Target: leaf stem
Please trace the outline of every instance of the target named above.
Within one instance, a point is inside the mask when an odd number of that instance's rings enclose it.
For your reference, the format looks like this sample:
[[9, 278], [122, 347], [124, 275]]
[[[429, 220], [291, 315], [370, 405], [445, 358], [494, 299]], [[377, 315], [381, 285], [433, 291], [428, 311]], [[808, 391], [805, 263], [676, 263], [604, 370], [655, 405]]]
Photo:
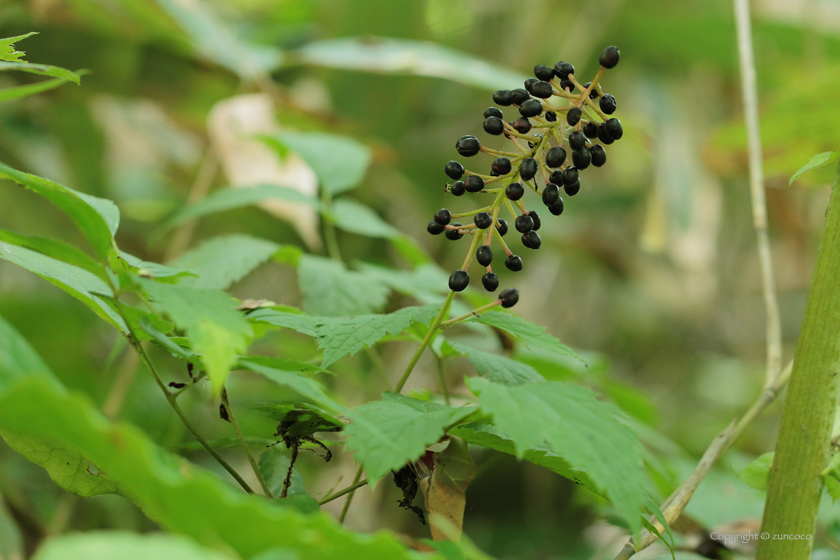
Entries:
[[340, 525], [343, 524], [353, 499], [354, 494], [362, 474], [363, 470], [363, 466], [359, 464], [352, 483], [350, 487], [352, 489], [347, 492], [347, 498], [344, 503], [338, 521]]
[[343, 496], [359, 488], [368, 484], [367, 478], [363, 480], [359, 481], [354, 484], [332, 494], [331, 494], [319, 501], [319, 505], [323, 505]]
[[420, 346], [415, 353], [401, 378], [394, 389], [394, 393], [400, 393], [412, 372], [421, 355], [430, 342], [433, 336], [436, 332], [442, 321], [449, 309], [454, 298], [455, 292], [451, 290], [444, 303], [440, 312], [431, 325]]
[[228, 417], [233, 427], [242, 448], [243, 449], [257, 479], [266, 496], [270, 498], [274, 497], [267, 485], [265, 480], [259, 468], [256, 460], [250, 448], [238, 423], [232, 408], [230, 405], [226, 388], [222, 388], [221, 399], [227, 411]]

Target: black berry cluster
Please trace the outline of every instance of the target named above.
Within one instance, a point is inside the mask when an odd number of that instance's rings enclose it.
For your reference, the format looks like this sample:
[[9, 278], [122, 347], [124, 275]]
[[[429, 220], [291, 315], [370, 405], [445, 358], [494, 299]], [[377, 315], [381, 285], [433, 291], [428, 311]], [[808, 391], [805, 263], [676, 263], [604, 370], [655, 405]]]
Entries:
[[[509, 229], [508, 223], [499, 216], [502, 206], [506, 206], [512, 216], [513, 226], [521, 235], [521, 243], [528, 249], [539, 249], [541, 220], [536, 211], [527, 209], [522, 198], [529, 189], [540, 196], [549, 213], [556, 216], [563, 213], [565, 204], [561, 195], [574, 196], [581, 190], [580, 172], [591, 166], [600, 167], [607, 163], [606, 147], [623, 137], [622, 123], [613, 116], [617, 108], [616, 97], [602, 91], [600, 81], [605, 71], [618, 65], [620, 54], [618, 47], [610, 46], [603, 50], [599, 60], [601, 67], [592, 81], [582, 85], [576, 80], [574, 66], [561, 60], [552, 67], [539, 65], [534, 68], [535, 77], [524, 81], [524, 88], [496, 91], [492, 97], [497, 106], [517, 108], [519, 115], [512, 121], [506, 121], [501, 108], [491, 107], [484, 111], [484, 131], [491, 135], [503, 136], [512, 142], [515, 151], [504, 151], [483, 146], [475, 136], [464, 135], [456, 143], [456, 149], [462, 157], [471, 157], [481, 152], [493, 158], [489, 174], [468, 171], [458, 161], [448, 161], [443, 171], [454, 181], [446, 184], [446, 191], [456, 196], [472, 193], [487, 193], [496, 195], [491, 204], [470, 212], [454, 214], [445, 209], [437, 211], [426, 229], [433, 235], [445, 233], [448, 239], [457, 240], [472, 234], [473, 240], [463, 267], [450, 275], [449, 286], [452, 291], [463, 291], [470, 282], [468, 269], [473, 256], [486, 271], [481, 280], [486, 290], [493, 292], [499, 287], [499, 279], [492, 269], [494, 254], [492, 247], [494, 237], [506, 255], [504, 264], [511, 271], [523, 270], [522, 259], [511, 251], [503, 238]], [[505, 308], [514, 305], [518, 299], [518, 291], [509, 289], [501, 292], [499, 301]], [[464, 224], [453, 219], [472, 220], [472, 224]]]

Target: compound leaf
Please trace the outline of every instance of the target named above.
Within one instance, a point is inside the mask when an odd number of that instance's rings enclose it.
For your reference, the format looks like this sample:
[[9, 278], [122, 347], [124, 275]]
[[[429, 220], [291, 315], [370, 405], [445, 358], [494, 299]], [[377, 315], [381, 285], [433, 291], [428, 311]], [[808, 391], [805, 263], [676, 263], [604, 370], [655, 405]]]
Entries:
[[190, 270], [197, 274], [197, 278], [184, 280], [180, 282], [197, 289], [214, 289], [223, 290], [242, 279], [268, 260], [279, 250], [280, 246], [270, 241], [246, 235], [234, 234], [205, 241], [201, 246], [186, 253], [171, 264], [179, 268]]

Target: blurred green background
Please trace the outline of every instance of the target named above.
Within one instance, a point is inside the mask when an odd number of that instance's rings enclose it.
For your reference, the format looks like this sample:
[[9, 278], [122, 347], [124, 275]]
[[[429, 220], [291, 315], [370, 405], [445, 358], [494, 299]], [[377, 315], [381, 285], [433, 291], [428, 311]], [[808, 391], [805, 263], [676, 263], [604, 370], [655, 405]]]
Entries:
[[[162, 262], [185, 248], [158, 229], [162, 220], [183, 205], [197, 182], [215, 188], [230, 184], [207, 122], [216, 104], [235, 96], [259, 92], [275, 100], [275, 119], [285, 128], [331, 131], [353, 137], [373, 148], [374, 162], [354, 195], [423, 247], [447, 271], [459, 266], [466, 246], [427, 235], [424, 228], [435, 209], [470, 210], [470, 200], [443, 196], [444, 167], [459, 136], [472, 133], [493, 145], [480, 126], [493, 89], [519, 87], [534, 65], [571, 61], [581, 82], [594, 74], [602, 47], [619, 45], [622, 63], [601, 82], [617, 99], [625, 136], [610, 148], [608, 165], [582, 174], [583, 188], [558, 219], [543, 218], [543, 249], [530, 253], [516, 283], [522, 295], [516, 311], [587, 356], [590, 368], [578, 371], [535, 355], [521, 355], [550, 378], [574, 378], [601, 390], [628, 412], [659, 461], [659, 491], [665, 494], [682, 479], [715, 435], [756, 400], [764, 380], [764, 314], [750, 205], [732, 4], [717, 0], [562, 1], [440, 0], [0, 0], [0, 37], [40, 32], [18, 45], [29, 61], [89, 70], [80, 87], [71, 84], [22, 101], [0, 104], [0, 161], [118, 203], [124, 217], [117, 239], [122, 248], [146, 260]], [[823, 168], [788, 186], [788, 178], [815, 153], [838, 149], [836, 95], [840, 82], [840, 2], [759, 0], [752, 3], [771, 238], [787, 359], [793, 354], [833, 171]], [[135, 423], [166, 447], [190, 440], [145, 373], [120, 376], [135, 367], [108, 327], [78, 302], [27, 272], [0, 260], [0, 313], [19, 329], [68, 385], [102, 403], [117, 378], [131, 381], [118, 417]], [[480, 474], [469, 491], [465, 530], [485, 551], [502, 558], [609, 558], [623, 536], [598, 516], [604, 506], [563, 479], [530, 465], [496, 455], [479, 457]], [[0, 494], [28, 543], [44, 532], [108, 528], [154, 530], [154, 525], [122, 497], [75, 500], [50, 483], [45, 473], [0, 444]], [[779, 411], [777, 403], [755, 424], [700, 489], [687, 512], [704, 527], [760, 519], [763, 495], [737, 480], [737, 470], [773, 446]], [[23, 189], [0, 187], [0, 228], [81, 243], [80, 235], [60, 213]], [[189, 238], [189, 247], [211, 236], [239, 232], [306, 248], [294, 227], [255, 207], [202, 218]], [[333, 388], [351, 405], [376, 395], [373, 367], [393, 378], [408, 358], [398, 343], [375, 359], [366, 353], [347, 361]], [[363, 531], [383, 526], [424, 537], [426, 529], [395, 505], [396, 490], [383, 481], [373, 492], [360, 492], [348, 525]], [[233, 295], [298, 305], [300, 297], [292, 269], [272, 262], [232, 287]], [[388, 241], [341, 233], [344, 258], [405, 268], [407, 262]], [[301, 460], [308, 492], [323, 496], [337, 476], [309, 454]], [[194, 394], [189, 409], [214, 438], [230, 435], [203, 394]], [[303, 338], [286, 335], [266, 338], [267, 352], [312, 356]], [[271, 438], [272, 422], [243, 407], [240, 419], [253, 437]], [[265, 400], [265, 385], [244, 377], [236, 382], [238, 401]], [[837, 513], [825, 508], [819, 542], [840, 543]], [[3, 73], [0, 88], [37, 81], [34, 76]], [[435, 386], [436, 365], [422, 361], [426, 383]], [[477, 171], [490, 164], [480, 156], [463, 163]], [[463, 373], [451, 366], [446, 373], [456, 390]], [[202, 453], [186, 451], [192, 459], [216, 470]], [[353, 473], [349, 457], [342, 457], [345, 479]], [[180, 381], [186, 374], [170, 368], [169, 378]], [[338, 45], [330, 40], [350, 37], [360, 39]]]

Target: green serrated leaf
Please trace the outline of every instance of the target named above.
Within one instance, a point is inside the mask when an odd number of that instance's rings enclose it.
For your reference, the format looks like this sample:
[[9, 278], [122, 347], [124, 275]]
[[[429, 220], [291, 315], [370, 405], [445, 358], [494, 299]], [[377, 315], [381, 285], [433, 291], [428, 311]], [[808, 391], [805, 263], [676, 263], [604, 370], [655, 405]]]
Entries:
[[378, 311], [385, 305], [390, 291], [384, 284], [359, 272], [350, 271], [342, 263], [327, 258], [303, 255], [298, 269], [300, 287], [303, 297], [303, 309], [311, 315], [332, 316], [345, 316], [358, 315]]
[[587, 473], [594, 483], [603, 489], [608, 497], [622, 514], [634, 533], [640, 526], [640, 515], [647, 498], [647, 478], [643, 469], [643, 451], [635, 432], [617, 419], [620, 414], [613, 406], [598, 399], [596, 394], [586, 388], [564, 382], [548, 382], [530, 383], [517, 387], [495, 384], [481, 378], [471, 378], [467, 382], [472, 391], [478, 395], [482, 410], [493, 417], [493, 423], [515, 443], [517, 454], [521, 458], [526, 451], [544, 444], [563, 457], [574, 467]]
[[260, 308], [248, 314], [248, 319], [253, 322], [258, 322], [267, 323], [278, 327], [291, 329], [305, 335], [314, 337], [318, 336], [318, 324], [319, 318], [287, 311], [273, 307], [271, 308]]
[[262, 375], [272, 381], [288, 388], [311, 401], [318, 406], [342, 415], [346, 410], [344, 407], [325, 394], [323, 386], [319, 382], [296, 371], [285, 371], [243, 359], [239, 364], [242, 368]]
[[416, 460], [428, 446], [440, 440], [447, 428], [477, 411], [475, 407], [454, 408], [439, 404], [386, 393], [386, 400], [370, 402], [354, 409], [348, 414], [353, 422], [343, 429], [348, 438], [346, 445], [347, 449], [355, 452], [356, 460], [364, 465], [371, 484], [390, 471], [401, 468], [406, 462]]
[[475, 321], [495, 327], [508, 333], [524, 344], [529, 347], [536, 347], [551, 351], [561, 355], [571, 356], [583, 361], [572, 349], [562, 343], [556, 338], [546, 333], [544, 327], [538, 326], [520, 317], [504, 312], [492, 311], [479, 316]]
[[158, 533], [140, 535], [135, 533], [120, 531], [89, 532], [57, 536], [47, 539], [39, 548], [32, 560], [111, 560], [119, 558], [121, 560], [145, 560], [153, 558], [157, 560], [236, 560], [235, 556], [224, 554], [216, 550], [200, 546], [190, 539], [183, 536]]
[[774, 453], [770, 452], [761, 455], [745, 467], [738, 475], [739, 479], [752, 488], [763, 491], [767, 490], [769, 471], [773, 461]]
[[348, 197], [343, 197], [333, 201], [330, 213], [331, 219], [338, 228], [344, 231], [374, 238], [391, 238], [402, 235], [399, 231], [381, 218], [370, 208]]
[[420, 307], [407, 307], [390, 314], [368, 315], [361, 315], [353, 317], [331, 318], [320, 318], [318, 324], [319, 347], [323, 352], [322, 367], [327, 367], [342, 357], [354, 354], [365, 347], [370, 347], [387, 337], [394, 337], [406, 330], [412, 323], [429, 324], [440, 311], [440, 306], [432, 304]]
[[224, 188], [216, 191], [207, 197], [193, 204], [186, 206], [168, 218], [160, 227], [164, 231], [187, 221], [210, 214], [234, 209], [256, 204], [269, 199], [279, 199], [291, 202], [306, 204], [320, 210], [320, 202], [316, 199], [289, 187], [264, 184], [252, 187]]
[[257, 356], [244, 356], [239, 358], [240, 363], [253, 363], [280, 370], [301, 373], [318, 373], [320, 372], [333, 374], [333, 372], [316, 365], [289, 359], [283, 358], [264, 356]]
[[234, 234], [205, 241], [201, 246], [184, 254], [171, 264], [176, 267], [190, 270], [199, 276], [194, 279], [189, 279], [181, 282], [197, 289], [226, 289], [249, 274], [259, 266], [267, 261], [280, 249], [279, 245], [267, 240], [240, 234]]
[[535, 369], [528, 365], [499, 355], [477, 349], [449, 340], [444, 343], [456, 353], [467, 357], [479, 375], [484, 376], [491, 382], [513, 385], [521, 385], [526, 383], [546, 381]]
[[438, 297], [448, 293], [448, 280], [449, 274], [435, 264], [421, 264], [411, 271], [398, 270], [359, 262], [357, 266], [358, 270], [367, 276], [383, 283], [396, 292], [422, 300], [432, 297]]
[[832, 476], [828, 475], [823, 475], [822, 478], [824, 482], [826, 489], [828, 493], [832, 498], [832, 502], [840, 500], [840, 481], [836, 478]]
[[361, 182], [372, 159], [370, 151], [367, 147], [352, 138], [335, 134], [318, 132], [284, 132], [278, 135], [262, 138], [271, 146], [276, 148], [277, 144], [281, 144], [295, 152], [312, 168], [324, 190], [333, 196], [357, 186]]
[[0, 162], [0, 179], [9, 179], [30, 189], [46, 198], [71, 218], [92, 244], [100, 258], [105, 259], [113, 253], [116, 247], [113, 237], [119, 223], [119, 211], [113, 202], [75, 191], [46, 179], [18, 171]]
[[58, 78], [63, 80], [72, 82], [78, 85], [80, 82], [80, 76], [76, 73], [60, 67], [42, 64], [36, 64], [23, 61], [19, 62], [0, 62], [0, 71], [19, 71]]
[[37, 34], [37, 32], [31, 32], [26, 34], [13, 37], [0, 39], [0, 61], [15, 62], [19, 61], [25, 54], [25, 52], [15, 50], [14, 44], [33, 35]]
[[837, 159], [840, 155], [840, 151], [835, 151], [831, 152], [824, 152], [814, 156], [790, 178], [789, 185], [806, 173], [829, 163]]
[[107, 281], [108, 277], [104, 266], [84, 252], [73, 246], [54, 239], [27, 236], [4, 230], [0, 230], [0, 242], [10, 243], [45, 255], [83, 269], [95, 275], [103, 281]]
[[151, 298], [159, 311], [168, 315], [177, 326], [185, 330], [194, 350], [200, 355], [215, 393], [220, 393], [232, 366], [236, 363], [237, 356], [245, 351], [253, 335], [252, 329], [241, 313], [236, 310], [237, 302], [223, 292], [214, 290], [197, 290], [179, 285], [165, 284], [146, 279], [140, 279], [142, 288]]

